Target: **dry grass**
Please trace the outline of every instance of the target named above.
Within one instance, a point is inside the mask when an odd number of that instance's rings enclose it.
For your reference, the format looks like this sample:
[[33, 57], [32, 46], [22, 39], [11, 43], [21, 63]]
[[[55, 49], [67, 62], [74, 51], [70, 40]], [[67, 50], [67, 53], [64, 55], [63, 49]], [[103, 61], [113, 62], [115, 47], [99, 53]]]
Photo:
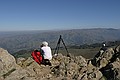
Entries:
[[[96, 55], [94, 54], [97, 54], [100, 49], [101, 48], [93, 48], [89, 49], [68, 49], [69, 53], [70, 53], [75, 56], [80, 56], [80, 55], [86, 58], [92, 58]], [[67, 53], [65, 49], [61, 49], [63, 50], [59, 50], [58, 53], [62, 53], [64, 55], [68, 54]], [[53, 50], [53, 52], [54, 52], [54, 51]]]

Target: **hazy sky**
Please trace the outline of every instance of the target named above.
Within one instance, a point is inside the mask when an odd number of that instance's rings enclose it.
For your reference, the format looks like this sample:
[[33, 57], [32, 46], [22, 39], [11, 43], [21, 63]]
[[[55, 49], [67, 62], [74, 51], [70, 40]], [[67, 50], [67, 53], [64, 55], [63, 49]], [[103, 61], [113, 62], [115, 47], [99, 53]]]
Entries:
[[120, 28], [120, 0], [0, 0], [0, 31], [11, 30], [41, 30], [66, 29], [91, 28]]

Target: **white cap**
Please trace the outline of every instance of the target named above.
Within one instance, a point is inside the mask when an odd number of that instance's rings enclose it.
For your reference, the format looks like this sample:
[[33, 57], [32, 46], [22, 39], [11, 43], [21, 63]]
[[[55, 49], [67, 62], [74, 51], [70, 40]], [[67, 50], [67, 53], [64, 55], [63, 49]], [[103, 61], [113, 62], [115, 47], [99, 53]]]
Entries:
[[45, 41], [41, 43], [43, 44], [41, 45], [48, 46], [48, 42]]
[[106, 46], [104, 42], [103, 46]]

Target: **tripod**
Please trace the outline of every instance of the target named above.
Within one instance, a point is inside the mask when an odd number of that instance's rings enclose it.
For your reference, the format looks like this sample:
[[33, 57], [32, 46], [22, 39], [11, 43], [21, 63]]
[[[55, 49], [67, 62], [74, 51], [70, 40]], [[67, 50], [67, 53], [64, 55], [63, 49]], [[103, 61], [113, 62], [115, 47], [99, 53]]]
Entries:
[[67, 52], [67, 56], [69, 56], [69, 53], [65, 44], [63, 40], [61, 34], [60, 37], [58, 41], [57, 46], [56, 46], [54, 54], [58, 54], [58, 51], [60, 47], [60, 42], [62, 41], [63, 44]]

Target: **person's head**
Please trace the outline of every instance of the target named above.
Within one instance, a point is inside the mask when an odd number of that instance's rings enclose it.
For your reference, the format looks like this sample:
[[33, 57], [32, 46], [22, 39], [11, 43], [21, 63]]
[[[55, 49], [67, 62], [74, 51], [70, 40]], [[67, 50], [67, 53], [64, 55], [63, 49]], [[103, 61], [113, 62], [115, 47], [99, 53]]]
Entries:
[[103, 43], [102, 46], [105, 47], [106, 45], [107, 44]]
[[48, 46], [48, 42], [44, 41], [43, 40], [41, 47], [44, 46]]

